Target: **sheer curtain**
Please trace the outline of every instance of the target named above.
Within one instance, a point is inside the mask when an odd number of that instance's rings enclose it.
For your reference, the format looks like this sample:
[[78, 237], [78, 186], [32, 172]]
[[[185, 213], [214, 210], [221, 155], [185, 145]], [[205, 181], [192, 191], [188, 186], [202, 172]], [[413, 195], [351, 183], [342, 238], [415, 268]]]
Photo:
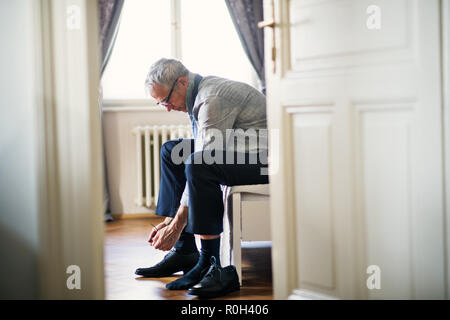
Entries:
[[[109, 58], [113, 49], [120, 23], [120, 18], [122, 10], [124, 4], [124, 0], [98, 0], [99, 26], [99, 45], [101, 53], [101, 77], [108, 63]], [[107, 163], [104, 142], [103, 144], [104, 172], [104, 184], [105, 188], [104, 193], [104, 199], [105, 221], [113, 221], [111, 214], [109, 189], [107, 173]], [[103, 125], [102, 108], [103, 108], [102, 99], [103, 101], [101, 84], [99, 84], [99, 106], [102, 122], [102, 134], [104, 135]]]
[[257, 23], [263, 20], [263, 0], [225, 0], [229, 11], [243, 47], [260, 80], [261, 91], [265, 94], [265, 78], [264, 55], [264, 35], [263, 30], [257, 27]]

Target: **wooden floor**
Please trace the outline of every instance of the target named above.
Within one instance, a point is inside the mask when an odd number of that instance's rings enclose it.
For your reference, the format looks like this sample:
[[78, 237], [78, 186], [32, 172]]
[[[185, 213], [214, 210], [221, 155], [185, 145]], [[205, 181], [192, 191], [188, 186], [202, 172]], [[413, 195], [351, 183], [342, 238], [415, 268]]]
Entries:
[[[162, 220], [159, 218], [142, 218], [138, 219], [123, 219], [105, 224], [105, 275], [106, 299], [143, 299], [147, 300], [156, 299], [177, 299], [186, 300], [197, 299], [197, 297], [187, 294], [187, 290], [180, 290], [172, 291], [165, 288], [166, 284], [178, 278], [181, 274], [159, 279], [151, 278], [143, 278], [134, 274], [135, 269], [139, 267], [149, 267], [160, 261], [166, 253], [155, 249], [147, 243], [147, 238], [151, 228], [151, 223], [157, 224]], [[273, 299], [272, 288], [271, 263], [270, 247], [253, 247], [249, 248], [243, 247], [243, 284], [240, 291], [235, 292], [217, 299], [226, 300], [242, 299], [259, 300]]]

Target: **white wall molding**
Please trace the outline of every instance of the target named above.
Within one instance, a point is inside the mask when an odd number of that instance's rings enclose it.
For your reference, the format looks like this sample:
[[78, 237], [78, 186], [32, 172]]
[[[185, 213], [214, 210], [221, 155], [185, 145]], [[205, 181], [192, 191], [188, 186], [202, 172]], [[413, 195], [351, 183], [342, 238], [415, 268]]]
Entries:
[[102, 110], [105, 113], [112, 113], [131, 112], [150, 112], [155, 113], [168, 112], [164, 109], [159, 107], [149, 106], [111, 106], [107, 107], [103, 107]]
[[295, 289], [292, 293], [288, 298], [288, 300], [338, 300], [338, 298], [331, 296], [312, 291], [299, 289]]

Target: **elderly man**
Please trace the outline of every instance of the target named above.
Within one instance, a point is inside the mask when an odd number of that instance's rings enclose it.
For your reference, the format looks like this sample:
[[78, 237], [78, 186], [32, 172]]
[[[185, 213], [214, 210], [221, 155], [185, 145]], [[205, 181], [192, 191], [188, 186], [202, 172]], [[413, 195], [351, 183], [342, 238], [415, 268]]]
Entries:
[[[268, 183], [267, 168], [267, 129], [265, 96], [254, 88], [246, 84], [212, 76], [202, 77], [189, 71], [180, 61], [172, 59], [160, 59], [151, 66], [146, 81], [146, 86], [151, 96], [169, 111], [174, 110], [188, 113], [193, 127], [194, 139], [179, 139], [166, 142], [161, 148], [161, 184], [156, 213], [167, 218], [152, 230], [148, 241], [158, 250], [171, 250], [161, 262], [149, 268], [138, 268], [136, 274], [148, 277], [165, 277], [182, 270], [185, 275], [165, 286], [171, 290], [189, 289], [190, 294], [207, 297], [219, 296], [239, 289], [239, 281], [234, 265], [221, 268], [219, 259], [220, 235], [223, 230], [223, 202], [221, 185], [240, 185]], [[201, 241], [201, 250], [199, 254], [196, 244], [194, 234], [199, 234]]]

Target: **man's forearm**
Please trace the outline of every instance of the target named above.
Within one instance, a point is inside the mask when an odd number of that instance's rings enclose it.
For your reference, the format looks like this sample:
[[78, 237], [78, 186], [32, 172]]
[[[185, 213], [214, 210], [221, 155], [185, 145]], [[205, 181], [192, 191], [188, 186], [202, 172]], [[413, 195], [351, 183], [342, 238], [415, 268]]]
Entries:
[[187, 225], [188, 213], [188, 207], [186, 206], [181, 205], [178, 210], [177, 213], [173, 219], [171, 225], [172, 223], [173, 227], [179, 230], [183, 230], [186, 225]]

